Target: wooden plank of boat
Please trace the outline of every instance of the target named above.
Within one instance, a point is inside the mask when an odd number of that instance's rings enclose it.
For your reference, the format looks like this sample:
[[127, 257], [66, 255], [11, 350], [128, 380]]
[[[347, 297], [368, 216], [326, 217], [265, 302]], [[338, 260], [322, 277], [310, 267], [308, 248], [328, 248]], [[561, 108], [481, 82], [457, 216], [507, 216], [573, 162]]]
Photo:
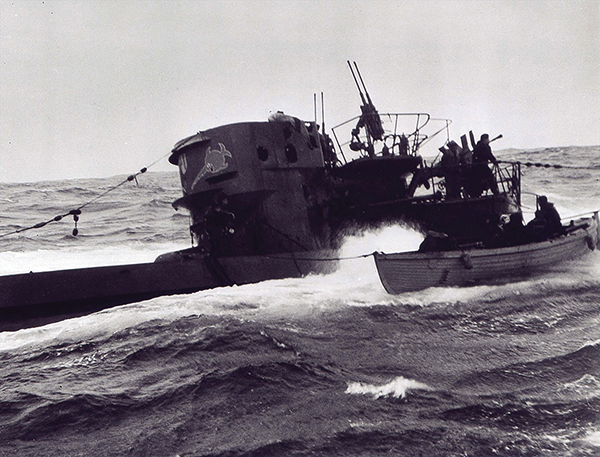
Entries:
[[564, 261], [579, 258], [597, 247], [599, 235], [598, 212], [593, 217], [580, 220], [575, 229], [564, 235], [550, 240], [509, 247], [489, 249], [473, 249], [450, 251], [393, 253], [394, 254], [375, 253], [374, 258], [381, 281], [388, 293], [396, 294], [438, 286], [464, 286], [492, 280], [526, 276], [536, 271], [543, 270]]

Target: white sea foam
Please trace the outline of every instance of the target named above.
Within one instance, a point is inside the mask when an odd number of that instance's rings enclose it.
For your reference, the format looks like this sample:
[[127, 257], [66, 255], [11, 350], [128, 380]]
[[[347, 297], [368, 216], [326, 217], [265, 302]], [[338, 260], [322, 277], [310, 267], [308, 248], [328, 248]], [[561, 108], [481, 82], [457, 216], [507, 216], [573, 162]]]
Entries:
[[[0, 351], [7, 351], [32, 345], [38, 347], [54, 344], [87, 341], [105, 336], [142, 323], [157, 319], [169, 321], [192, 315], [230, 315], [241, 318], [256, 318], [258, 314], [265, 318], [289, 318], [307, 316], [348, 305], [368, 305], [393, 302], [380, 284], [372, 257], [341, 261], [341, 269], [331, 274], [265, 281], [255, 284], [216, 288], [191, 294], [158, 297], [154, 299], [108, 309], [89, 315], [54, 323], [41, 327], [0, 333]], [[79, 267], [84, 260], [87, 266], [152, 261], [159, 254], [183, 247], [160, 245], [151, 249], [132, 246], [125, 246], [87, 250], [72, 250], [64, 254], [51, 251], [33, 251], [29, 253], [4, 253], [19, 258], [17, 264], [31, 269], [31, 260], [37, 261], [37, 265], [53, 266], [61, 268]], [[360, 255], [379, 249], [411, 249], [411, 245], [419, 242], [419, 233], [396, 226], [389, 226], [376, 231], [366, 232], [354, 237], [348, 237], [340, 252], [346, 257]], [[377, 242], [381, 233], [381, 243]]]
[[[38, 328], [0, 333], [0, 351], [31, 345], [40, 346], [90, 340], [156, 319], [170, 321], [193, 315], [229, 315], [243, 319], [290, 319], [307, 317], [350, 306], [403, 305], [427, 306], [433, 303], [455, 303], [476, 300], [493, 300], [498, 297], [538, 289], [540, 282], [528, 281], [499, 286], [482, 286], [463, 288], [434, 288], [398, 295], [391, 295], [386, 292], [380, 282], [373, 259], [369, 257], [342, 260], [337, 271], [327, 275], [311, 275], [307, 277], [265, 281], [255, 284], [211, 289], [187, 295], [166, 296], [109, 309], [90, 315], [51, 324]], [[418, 232], [399, 226], [393, 225], [347, 237], [340, 251], [340, 257], [347, 258], [363, 255], [375, 251], [396, 252], [416, 249], [423, 238]], [[100, 265], [110, 263], [135, 263], [136, 259], [140, 261], [151, 261], [159, 254], [182, 247], [162, 245], [151, 247], [124, 246], [84, 251], [73, 250], [60, 254], [53, 252], [49, 255], [61, 262], [60, 267], [69, 266], [83, 258], [90, 262], [95, 258]], [[43, 253], [36, 251], [31, 255], [45, 257]], [[29, 265], [29, 260], [23, 260], [22, 265]], [[567, 279], [556, 279], [562, 283]]]
[[431, 390], [431, 388], [425, 384], [418, 381], [399, 376], [385, 384], [377, 385], [359, 382], [349, 382], [345, 393], [351, 394], [372, 395], [374, 399], [390, 396], [397, 398], [404, 398], [409, 390]]
[[583, 439], [584, 442], [589, 445], [596, 447], [600, 447], [600, 430], [589, 431], [588, 433]]
[[392, 224], [384, 225], [376, 229], [362, 231], [346, 237], [340, 251], [341, 257], [354, 256], [376, 251], [389, 252], [400, 252], [416, 250], [423, 239], [423, 235], [417, 231], [402, 225]]
[[600, 340], [594, 340], [596, 341], [585, 342], [587, 343], [583, 344], [582, 348], [589, 346], [598, 346], [596, 345], [600, 344]]
[[55, 250], [48, 249], [22, 252], [14, 251], [0, 252], [0, 275], [4, 275], [34, 272], [52, 271], [65, 269], [84, 268], [102, 266], [132, 264], [151, 262], [162, 253], [183, 249], [190, 247], [179, 243], [162, 243], [152, 244], [150, 248], [146, 243], [135, 243], [122, 244], [90, 248], [86, 246], [71, 247], [67, 249]]
[[564, 384], [563, 389], [569, 391], [574, 392], [580, 396], [587, 399], [591, 398], [595, 398], [600, 396], [600, 382], [597, 378], [590, 374], [586, 374], [575, 381], [568, 383]]

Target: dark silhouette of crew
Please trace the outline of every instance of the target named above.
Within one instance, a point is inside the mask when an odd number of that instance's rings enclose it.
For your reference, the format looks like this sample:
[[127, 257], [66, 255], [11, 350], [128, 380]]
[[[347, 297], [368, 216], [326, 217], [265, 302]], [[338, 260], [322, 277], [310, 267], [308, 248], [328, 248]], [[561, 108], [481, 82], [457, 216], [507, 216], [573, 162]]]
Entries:
[[527, 226], [530, 230], [535, 240], [539, 241], [554, 237], [565, 233], [565, 229], [562, 224], [560, 216], [553, 204], [547, 200], [547, 197], [542, 195], [538, 197], [537, 202], [538, 208], [535, 213], [535, 218], [528, 223]]
[[407, 137], [403, 133], [400, 137], [399, 148], [399, 154], [402, 155], [408, 155], [409, 149], [409, 141]]
[[508, 224], [507, 222], [504, 226], [505, 246], [515, 246], [529, 243], [532, 239], [531, 234], [527, 227], [524, 225], [522, 213], [520, 211], [510, 214]]
[[497, 160], [493, 154], [491, 148], [488, 134], [482, 134], [480, 140], [475, 147], [473, 151], [473, 164], [471, 174], [471, 180], [469, 192], [471, 197], [479, 197], [485, 191], [490, 188], [495, 195], [499, 193], [496, 181], [492, 171], [488, 166], [488, 161], [497, 166]]
[[428, 252], [447, 251], [456, 249], [456, 245], [454, 239], [450, 238], [446, 233], [433, 231], [428, 231], [423, 241], [420, 245], [418, 251], [421, 252]]
[[445, 176], [446, 192], [446, 197], [451, 199], [460, 197], [460, 192], [459, 157], [458, 144], [453, 141], [448, 143], [448, 148], [440, 148], [442, 151], [441, 165]]
[[234, 234], [235, 214], [227, 209], [229, 204], [227, 197], [223, 194], [217, 194], [212, 201], [205, 206], [202, 217], [193, 224], [190, 229], [200, 251], [208, 253], [212, 253], [216, 247], [222, 248], [228, 244], [226, 241]]

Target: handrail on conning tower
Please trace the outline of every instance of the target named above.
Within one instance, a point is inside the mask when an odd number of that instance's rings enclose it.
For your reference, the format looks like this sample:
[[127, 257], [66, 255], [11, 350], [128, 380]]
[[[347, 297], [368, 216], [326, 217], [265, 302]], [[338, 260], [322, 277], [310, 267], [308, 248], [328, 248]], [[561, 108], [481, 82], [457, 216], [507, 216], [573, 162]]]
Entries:
[[[448, 130], [451, 120], [434, 118], [428, 113], [418, 112], [408, 112], [404, 113], [377, 113], [385, 130], [380, 140], [373, 141], [369, 136], [369, 132], [365, 130], [352, 129], [356, 121], [360, 122], [362, 116], [356, 116], [332, 128], [333, 137], [341, 156], [345, 163], [357, 157], [346, 156], [352, 152], [359, 152], [359, 157], [376, 155], [417, 155], [418, 150], [425, 144], [444, 130]], [[444, 121], [444, 126], [431, 134], [427, 134], [422, 131], [432, 121]], [[412, 127], [408, 122], [401, 122], [404, 118], [415, 117]], [[374, 148], [376, 144], [380, 144], [380, 150], [371, 152], [367, 149]], [[413, 129], [412, 133], [404, 133]]]

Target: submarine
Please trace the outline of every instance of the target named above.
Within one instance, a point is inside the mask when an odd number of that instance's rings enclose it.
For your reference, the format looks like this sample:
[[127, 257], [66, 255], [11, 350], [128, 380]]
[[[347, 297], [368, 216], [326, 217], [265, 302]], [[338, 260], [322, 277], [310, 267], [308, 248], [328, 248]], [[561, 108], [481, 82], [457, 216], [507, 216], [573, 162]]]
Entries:
[[[185, 294], [202, 290], [334, 271], [339, 266], [338, 249], [345, 234], [384, 223], [407, 223], [423, 231], [438, 230], [455, 237], [475, 237], [492, 217], [511, 212], [520, 206], [520, 169], [514, 164], [494, 172], [500, 192], [449, 198], [444, 185], [444, 173], [441, 167], [427, 164], [420, 154], [421, 147], [444, 132], [449, 136], [449, 120], [433, 119], [428, 113], [381, 113], [375, 108], [356, 64], [348, 64], [361, 99], [360, 114], [326, 132], [324, 119], [307, 121], [281, 112], [273, 113], [267, 120], [223, 125], [198, 132], [176, 143], [169, 156], [169, 162], [178, 168], [182, 194], [173, 204], [174, 209], [189, 211], [192, 246], [184, 250], [162, 254], [152, 263], [85, 268], [0, 276], [0, 330], [16, 330], [83, 315], [114, 306], [141, 301], [164, 295]], [[469, 149], [468, 140], [462, 135], [463, 148]]]

